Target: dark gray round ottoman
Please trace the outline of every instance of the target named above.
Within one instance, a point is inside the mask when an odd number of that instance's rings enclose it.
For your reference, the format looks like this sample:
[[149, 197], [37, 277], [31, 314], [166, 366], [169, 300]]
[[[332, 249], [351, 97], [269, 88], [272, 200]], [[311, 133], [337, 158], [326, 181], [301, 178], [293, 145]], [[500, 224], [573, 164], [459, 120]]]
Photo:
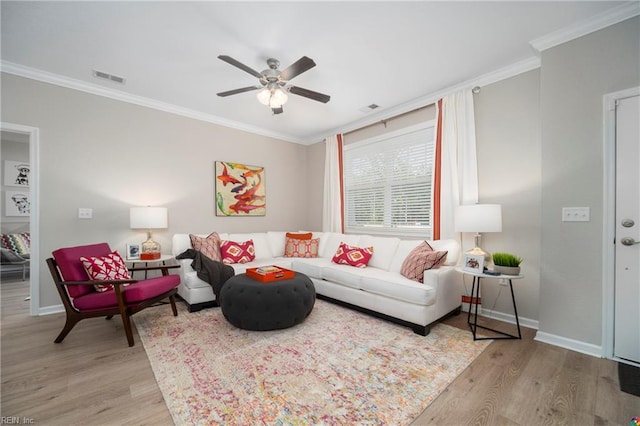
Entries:
[[244, 274], [236, 275], [225, 282], [220, 293], [220, 306], [226, 319], [235, 326], [243, 329], [261, 331], [287, 328], [303, 322], [310, 313], [315, 303], [316, 295], [315, 288], [310, 278], [303, 274], [295, 273], [295, 278], [265, 283], [253, 279]]

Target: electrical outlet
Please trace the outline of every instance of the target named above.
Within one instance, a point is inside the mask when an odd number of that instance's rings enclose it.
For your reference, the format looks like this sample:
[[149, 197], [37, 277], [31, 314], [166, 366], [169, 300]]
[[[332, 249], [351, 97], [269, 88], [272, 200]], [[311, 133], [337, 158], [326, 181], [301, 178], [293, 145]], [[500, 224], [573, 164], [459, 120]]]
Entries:
[[78, 208], [78, 218], [83, 219], [92, 219], [93, 215], [92, 217], [93, 212], [92, 208]]
[[504, 278], [500, 278], [502, 279], [499, 279], [499, 285], [504, 286], [508, 286], [508, 280]]

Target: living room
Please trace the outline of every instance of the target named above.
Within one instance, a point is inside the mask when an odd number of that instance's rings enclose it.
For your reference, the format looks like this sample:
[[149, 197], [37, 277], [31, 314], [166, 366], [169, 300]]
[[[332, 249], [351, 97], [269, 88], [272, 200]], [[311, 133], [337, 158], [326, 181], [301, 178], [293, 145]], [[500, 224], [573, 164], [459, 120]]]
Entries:
[[[322, 139], [298, 143], [162, 110], [152, 106], [71, 88], [44, 73], [37, 75], [3, 62], [2, 92], [2, 122], [39, 129], [31, 147], [36, 150], [38, 183], [37, 216], [37, 250], [40, 267], [32, 264], [32, 278], [37, 292], [34, 316], [62, 311], [60, 301], [42, 260], [59, 247], [103, 241], [122, 251], [127, 243], [140, 243], [145, 234], [129, 229], [129, 207], [159, 204], [169, 209], [169, 227], [153, 235], [164, 248], [170, 247], [173, 233], [244, 232], [322, 230], [324, 157], [326, 148]], [[511, 251], [526, 259], [522, 265], [524, 278], [516, 287], [518, 307], [523, 326], [537, 330], [535, 339], [599, 358], [608, 353], [605, 288], [604, 236], [605, 218], [605, 159], [603, 153], [603, 95], [640, 86], [640, 21], [636, 7], [627, 18], [539, 51], [539, 58], [522, 69], [480, 85], [480, 92], [474, 95], [478, 164], [479, 200], [503, 205], [503, 232], [483, 235], [483, 245], [490, 251]], [[269, 209], [266, 216], [235, 218], [214, 216], [213, 164], [218, 160], [265, 166]], [[483, 287], [483, 299], [490, 301], [496, 318], [510, 320], [510, 302], [497, 285]], [[568, 224], [560, 220], [563, 206], [589, 206], [591, 222]], [[373, 122], [369, 132], [385, 132], [407, 123], [389, 116], [386, 123]], [[78, 219], [78, 208], [92, 208], [92, 220]], [[357, 132], [345, 132], [345, 144], [357, 138]], [[417, 112], [420, 121], [434, 110]], [[470, 239], [465, 239], [462, 246], [470, 248]]]

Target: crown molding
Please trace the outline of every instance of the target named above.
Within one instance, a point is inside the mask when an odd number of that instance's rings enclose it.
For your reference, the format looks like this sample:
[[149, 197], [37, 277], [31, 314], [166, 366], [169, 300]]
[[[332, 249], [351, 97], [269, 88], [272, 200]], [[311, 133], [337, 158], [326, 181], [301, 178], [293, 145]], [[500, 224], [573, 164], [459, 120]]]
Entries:
[[632, 1], [616, 7], [582, 22], [559, 30], [531, 41], [530, 44], [535, 51], [539, 54], [543, 51], [594, 32], [636, 16], [640, 15], [640, 2], [636, 1]]
[[370, 125], [435, 103], [444, 96], [461, 90], [470, 89], [476, 86], [482, 87], [541, 67], [541, 62], [539, 57], [531, 57], [472, 79], [448, 87], [415, 99], [397, 106], [388, 108], [376, 113], [370, 114], [363, 118], [349, 123], [343, 126], [335, 128], [331, 131], [316, 135], [308, 139], [316, 141], [307, 144], [319, 142], [333, 135], [347, 133]]
[[226, 119], [213, 115], [144, 97], [130, 94], [124, 92], [56, 74], [6, 61], [1, 61], [0, 71], [6, 73], [80, 91], [91, 94], [137, 105], [190, 118], [259, 135], [299, 144], [304, 142], [300, 139], [284, 134], [269, 131], [265, 129]]

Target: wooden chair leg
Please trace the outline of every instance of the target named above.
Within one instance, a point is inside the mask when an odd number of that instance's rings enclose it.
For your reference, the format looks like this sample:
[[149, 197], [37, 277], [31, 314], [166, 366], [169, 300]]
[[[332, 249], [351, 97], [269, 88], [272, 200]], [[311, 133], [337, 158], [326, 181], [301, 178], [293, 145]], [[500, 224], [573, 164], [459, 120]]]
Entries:
[[169, 298], [172, 310], [174, 316], [176, 316], [178, 315], [175, 298], [175, 295], [171, 295]]
[[104, 318], [107, 320], [111, 320], [113, 317], [113, 315], [109, 315]]
[[135, 344], [133, 336], [131, 322], [130, 317], [128, 313], [124, 313], [126, 314], [122, 315], [123, 324], [125, 331], [129, 347], [131, 347]]
[[66, 321], [63, 329], [54, 341], [56, 343], [61, 343], [73, 328], [82, 318], [81, 318], [77, 316], [67, 314]]

